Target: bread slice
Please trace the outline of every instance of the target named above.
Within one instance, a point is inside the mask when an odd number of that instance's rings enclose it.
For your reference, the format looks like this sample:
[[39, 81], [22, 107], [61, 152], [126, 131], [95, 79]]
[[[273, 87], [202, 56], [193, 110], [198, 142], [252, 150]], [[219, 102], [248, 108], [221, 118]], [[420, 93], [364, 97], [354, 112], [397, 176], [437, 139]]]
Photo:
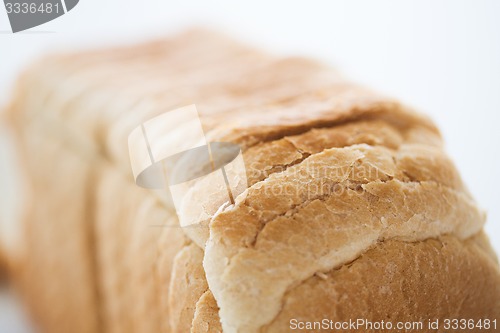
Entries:
[[[429, 119], [401, 103], [350, 82], [325, 65], [304, 58], [278, 58], [207, 31], [191, 30], [171, 39], [122, 48], [49, 56], [30, 67], [21, 77], [10, 109], [10, 122], [15, 129], [33, 199], [21, 226], [25, 235], [24, 254], [13, 266], [12, 274], [42, 332], [289, 332], [294, 319], [304, 322], [357, 319], [409, 321], [455, 318], [500, 318], [500, 273], [497, 260], [482, 230], [486, 217], [466, 188], [451, 160], [445, 155], [439, 131]], [[192, 187], [181, 210], [176, 212], [166, 191], [152, 191], [135, 186], [130, 168], [127, 138], [132, 129], [158, 114], [195, 103], [208, 141], [234, 142], [242, 148], [247, 173], [235, 176], [248, 179], [248, 188], [235, 195], [235, 204], [228, 203], [225, 193], [215, 193], [203, 177]], [[208, 217], [194, 227], [181, 229], [178, 218], [187, 219], [192, 208], [202, 205]]]
[[0, 284], [1, 284], [5, 281], [6, 277], [6, 265], [7, 267], [5, 256], [1, 251], [0, 254]]

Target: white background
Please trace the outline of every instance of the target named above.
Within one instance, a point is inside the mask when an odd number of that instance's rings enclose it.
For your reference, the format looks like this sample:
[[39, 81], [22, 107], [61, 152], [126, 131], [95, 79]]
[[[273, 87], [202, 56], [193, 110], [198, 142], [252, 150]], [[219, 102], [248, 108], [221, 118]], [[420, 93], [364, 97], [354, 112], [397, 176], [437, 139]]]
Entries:
[[7, 102], [12, 83], [21, 68], [29, 61], [42, 53], [59, 49], [116, 43], [129, 43], [170, 34], [192, 25], [213, 27], [279, 54], [301, 54], [318, 58], [337, 67], [348, 76], [362, 83], [394, 96], [430, 115], [441, 128], [449, 152], [477, 200], [488, 212], [487, 230], [496, 249], [500, 253], [500, 204], [498, 196], [500, 161], [498, 156], [500, 109], [500, 1], [443, 1], [272, 1], [244, 1], [82, 0], [69, 14], [24, 33], [11, 34], [5, 11], [0, 6], [0, 102]]

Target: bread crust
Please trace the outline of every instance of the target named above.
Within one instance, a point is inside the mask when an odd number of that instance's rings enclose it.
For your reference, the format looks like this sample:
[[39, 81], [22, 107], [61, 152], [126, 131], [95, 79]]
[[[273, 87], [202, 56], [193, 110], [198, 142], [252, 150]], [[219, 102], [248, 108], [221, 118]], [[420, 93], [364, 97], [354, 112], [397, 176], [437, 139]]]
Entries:
[[219, 309], [215, 299], [210, 291], [211, 290], [207, 290], [200, 298], [196, 304], [196, 310], [193, 319], [191, 329], [191, 333], [218, 333], [222, 332], [222, 328], [218, 314]]
[[[360, 318], [375, 322], [385, 320], [393, 323], [402, 322], [422, 322], [427, 326], [427, 321], [439, 319], [441, 323], [446, 319], [465, 318], [477, 320], [487, 318], [497, 318], [500, 310], [500, 280], [495, 271], [496, 264], [474, 243], [475, 236], [463, 241], [451, 236], [444, 236], [437, 239], [429, 239], [419, 242], [388, 241], [380, 243], [347, 265], [319, 276], [314, 276], [288, 291], [279, 314], [272, 322], [262, 329], [263, 332], [288, 332], [291, 318], [299, 318], [304, 321], [321, 321], [324, 317], [334, 321], [347, 321]], [[363, 329], [364, 332], [376, 332], [376, 329]], [[347, 332], [360, 332], [357, 328]], [[435, 272], [448, 272], [448, 274], [440, 274]], [[427, 328], [421, 331], [432, 331]], [[446, 290], [446, 296], [442, 293]]]

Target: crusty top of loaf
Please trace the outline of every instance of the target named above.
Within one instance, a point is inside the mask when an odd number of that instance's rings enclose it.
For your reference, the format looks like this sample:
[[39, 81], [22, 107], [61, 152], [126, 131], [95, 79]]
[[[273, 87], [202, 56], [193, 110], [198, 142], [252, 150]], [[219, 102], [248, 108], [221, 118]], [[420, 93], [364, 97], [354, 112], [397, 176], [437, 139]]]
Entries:
[[[279, 316], [286, 291], [319, 273], [330, 271], [354, 260], [380, 242], [391, 240], [414, 242], [449, 234], [463, 240], [480, 232], [486, 217], [470, 196], [453, 164], [443, 151], [440, 133], [430, 120], [397, 101], [350, 82], [325, 65], [302, 58], [278, 58], [240, 45], [219, 35], [196, 30], [165, 41], [149, 43], [143, 46], [48, 57], [32, 67], [21, 80], [40, 88], [26, 99], [16, 98], [16, 103], [46, 103], [48, 98], [55, 109], [51, 115], [38, 115], [61, 131], [71, 127], [67, 137], [81, 145], [88, 154], [99, 154], [129, 174], [127, 137], [131, 130], [149, 118], [183, 105], [196, 104], [208, 139], [212, 141], [228, 141], [241, 145], [245, 162], [249, 188], [238, 194], [234, 205], [228, 205], [223, 194], [207, 196], [210, 185], [200, 179], [186, 199], [181, 218], [189, 218], [190, 206], [202, 204], [210, 217], [196, 228], [186, 228], [185, 232], [204, 252], [203, 264], [209, 287], [217, 303], [224, 332], [256, 332]], [[34, 115], [12, 115], [25, 121]]]

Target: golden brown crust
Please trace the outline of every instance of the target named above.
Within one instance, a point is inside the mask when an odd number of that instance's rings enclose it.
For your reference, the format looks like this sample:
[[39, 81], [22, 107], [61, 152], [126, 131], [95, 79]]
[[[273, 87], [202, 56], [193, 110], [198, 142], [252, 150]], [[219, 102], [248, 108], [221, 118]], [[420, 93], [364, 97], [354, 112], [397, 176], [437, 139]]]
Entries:
[[[438, 239], [429, 239], [421, 242], [411, 243], [392, 241], [380, 243], [349, 264], [320, 276], [314, 276], [288, 291], [279, 314], [262, 332], [290, 332], [290, 320], [300, 318], [301, 321], [320, 321], [325, 318], [335, 321], [344, 321], [366, 319], [374, 322], [383, 320], [393, 322], [421, 321], [426, 325], [428, 320], [457, 318], [475, 319], [498, 318], [500, 311], [500, 277], [494, 263], [469, 240], [463, 242], [454, 237], [444, 236]], [[377, 330], [362, 328], [346, 332], [377, 332]], [[423, 332], [431, 332], [424, 326]]]
[[[405, 138], [396, 149], [364, 144], [335, 148], [321, 147], [304, 159], [299, 157], [296, 163], [256, 183], [237, 198], [236, 206], [228, 208], [214, 217], [210, 224], [210, 235], [205, 256], [205, 268], [211, 289], [219, 304], [223, 326], [230, 331], [254, 332], [277, 314], [280, 302], [289, 288], [318, 272], [330, 269], [354, 259], [378, 241], [388, 239], [416, 241], [451, 233], [463, 239], [479, 231], [484, 223], [484, 213], [477, 208], [465, 189], [454, 167], [438, 147], [409, 141]], [[254, 297], [255, 293], [261, 293], [258, 299]], [[333, 142], [321, 140], [320, 144]], [[262, 149], [265, 144], [254, 146]], [[303, 150], [295, 149], [302, 154]]]
[[468, 239], [468, 240], [484, 252], [494, 263], [498, 264], [498, 257], [490, 243], [490, 241], [483, 229], [482, 231], [476, 234], [472, 237]]
[[191, 333], [221, 333], [222, 329], [219, 318], [218, 313], [219, 309], [215, 299], [210, 291], [211, 290], [207, 290], [200, 298], [196, 305], [196, 309], [192, 323]]
[[[485, 235], [481, 232], [463, 241], [450, 236], [410, 243], [394, 240], [379, 243], [356, 259], [341, 267], [329, 272], [318, 273], [287, 292], [279, 314], [272, 322], [261, 329], [262, 332], [289, 332], [291, 325], [299, 322], [320, 322], [325, 319], [335, 322], [364, 319], [374, 322], [389, 321], [394, 324], [398, 322], [425, 322], [429, 320], [457, 318], [481, 319], [488, 318], [497, 318], [500, 313], [500, 274], [496, 273], [497, 260]], [[198, 301], [192, 332], [221, 332], [217, 305], [209, 290]], [[377, 331], [360, 328], [364, 331], [373, 333]], [[451, 274], [435, 274], [443, 271]], [[478, 303], [472, 299], [481, 299]], [[359, 329], [347, 331], [359, 332]]]
[[190, 330], [197, 303], [201, 296], [206, 292], [208, 288], [202, 264], [203, 256], [203, 252], [196, 244], [190, 244], [177, 253], [174, 262], [170, 287], [169, 298], [169, 306], [170, 308], [169, 315], [171, 331], [176, 333], [189, 332]]
[[[301, 134], [283, 137], [282, 139], [261, 143], [246, 150], [244, 154], [248, 171], [249, 186], [268, 177], [271, 173], [283, 171], [289, 166], [299, 163], [309, 156], [321, 152], [327, 148], [340, 148], [363, 143], [372, 146], [382, 146], [391, 149], [398, 149], [405, 141], [409, 143], [422, 143], [419, 137], [414, 135], [409, 138], [408, 132], [414, 133], [425, 129], [418, 126], [413, 126], [406, 129], [400, 128], [380, 120], [365, 120], [352, 122], [335, 126], [323, 128], [313, 128]], [[456, 175], [452, 175], [451, 179], [460, 179]], [[439, 136], [435, 134], [436, 140], [439, 140]]]

